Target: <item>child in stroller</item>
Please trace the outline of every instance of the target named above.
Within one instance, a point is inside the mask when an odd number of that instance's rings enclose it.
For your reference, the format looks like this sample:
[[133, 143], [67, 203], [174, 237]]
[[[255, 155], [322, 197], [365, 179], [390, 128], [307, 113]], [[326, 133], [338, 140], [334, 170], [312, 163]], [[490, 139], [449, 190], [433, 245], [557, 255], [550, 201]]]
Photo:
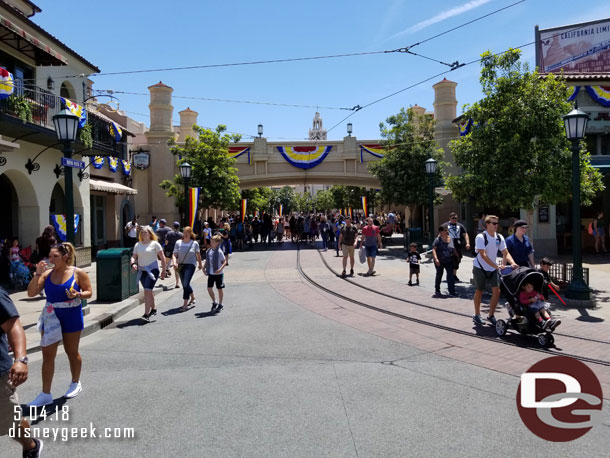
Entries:
[[519, 301], [521, 305], [525, 306], [530, 313], [533, 312], [538, 323], [544, 331], [553, 331], [562, 321], [551, 319], [550, 315], [547, 310], [543, 295], [535, 290], [532, 283], [528, 281], [524, 281], [521, 288], [522, 289], [519, 295]]
[[[508, 329], [512, 328], [523, 335], [536, 335], [540, 346], [552, 345], [555, 341], [551, 331], [560, 323], [557, 319], [553, 324], [552, 320], [547, 326], [547, 328], [543, 327], [544, 321], [541, 322], [535, 317], [536, 311], [527, 305], [523, 305], [519, 299], [522, 292], [524, 292], [524, 287], [528, 282], [531, 286], [531, 295], [541, 293], [544, 282], [544, 278], [543, 274], [535, 269], [527, 267], [520, 267], [505, 275], [500, 275], [500, 290], [507, 301], [505, 305], [510, 316], [508, 320], [498, 320], [496, 324], [496, 331], [499, 336], [505, 335]], [[544, 309], [544, 313], [548, 313], [545, 303], [541, 302]]]

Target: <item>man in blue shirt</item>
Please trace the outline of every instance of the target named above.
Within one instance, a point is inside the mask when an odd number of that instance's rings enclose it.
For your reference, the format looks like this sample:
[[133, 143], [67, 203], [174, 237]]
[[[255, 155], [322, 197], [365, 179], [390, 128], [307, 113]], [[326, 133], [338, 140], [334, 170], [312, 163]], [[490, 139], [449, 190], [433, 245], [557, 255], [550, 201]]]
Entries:
[[526, 234], [528, 227], [527, 222], [523, 220], [517, 220], [514, 224], [515, 231], [513, 235], [509, 236], [506, 240], [506, 247], [517, 265], [527, 267], [535, 267], [534, 254], [534, 250]]

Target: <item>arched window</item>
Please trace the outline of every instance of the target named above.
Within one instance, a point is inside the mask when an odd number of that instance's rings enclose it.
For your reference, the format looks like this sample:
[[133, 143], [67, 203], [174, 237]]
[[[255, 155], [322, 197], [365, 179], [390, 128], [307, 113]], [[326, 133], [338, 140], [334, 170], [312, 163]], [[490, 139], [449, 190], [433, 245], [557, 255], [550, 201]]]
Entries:
[[76, 102], [76, 98], [75, 91], [71, 83], [67, 81], [63, 81], [61, 87], [60, 92], [60, 96], [69, 99]]

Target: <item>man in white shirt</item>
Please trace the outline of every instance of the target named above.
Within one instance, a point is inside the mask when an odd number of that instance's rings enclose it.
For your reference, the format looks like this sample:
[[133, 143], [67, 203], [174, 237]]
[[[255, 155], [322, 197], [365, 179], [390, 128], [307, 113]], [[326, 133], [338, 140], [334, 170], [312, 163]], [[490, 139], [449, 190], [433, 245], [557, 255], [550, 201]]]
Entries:
[[[508, 263], [513, 269], [518, 267], [509, 253], [506, 247], [505, 241], [502, 235], [496, 233], [498, 222], [498, 217], [494, 215], [487, 215], [485, 219], [486, 230], [482, 233], [477, 235], [475, 241], [475, 250], [477, 254], [473, 264], [473, 276], [475, 288], [474, 303], [475, 314], [473, 317], [474, 324], [482, 325], [483, 321], [480, 315], [480, 309], [483, 292], [488, 282], [492, 288], [492, 297], [490, 302], [489, 315], [487, 319], [491, 324], [495, 325], [496, 321], [494, 314], [500, 295], [498, 270], [502, 270]], [[501, 251], [503, 259], [501, 266], [498, 266], [496, 261], [498, 251]]]
[[135, 217], [125, 226], [126, 240], [126, 244], [125, 242], [126, 247], [133, 248], [137, 242], [138, 232], [140, 227], [137, 221], [137, 217], [133, 216]]

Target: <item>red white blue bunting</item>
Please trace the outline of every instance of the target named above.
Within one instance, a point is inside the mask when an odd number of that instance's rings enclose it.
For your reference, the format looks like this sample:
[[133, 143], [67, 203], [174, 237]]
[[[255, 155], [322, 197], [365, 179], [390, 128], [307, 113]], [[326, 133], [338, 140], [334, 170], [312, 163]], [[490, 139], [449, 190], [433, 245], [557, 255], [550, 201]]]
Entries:
[[249, 165], [251, 163], [250, 158], [250, 147], [231, 147], [231, 145], [228, 149], [228, 154], [230, 158], [236, 159], [241, 156], [245, 154], [247, 154], [248, 162]]
[[378, 144], [360, 144], [360, 162], [363, 163], [364, 161], [363, 153], [368, 153], [378, 158], [383, 158], [385, 154], [385, 149], [382, 145]]
[[610, 86], [585, 86], [586, 90], [593, 99], [601, 105], [605, 107], [610, 107]]
[[14, 84], [13, 75], [9, 72], [3, 68], [0, 68], [0, 99], [4, 99], [9, 97], [14, 91]]
[[287, 162], [296, 167], [303, 169], [310, 169], [320, 164], [332, 150], [332, 146], [278, 146], [277, 148]]

